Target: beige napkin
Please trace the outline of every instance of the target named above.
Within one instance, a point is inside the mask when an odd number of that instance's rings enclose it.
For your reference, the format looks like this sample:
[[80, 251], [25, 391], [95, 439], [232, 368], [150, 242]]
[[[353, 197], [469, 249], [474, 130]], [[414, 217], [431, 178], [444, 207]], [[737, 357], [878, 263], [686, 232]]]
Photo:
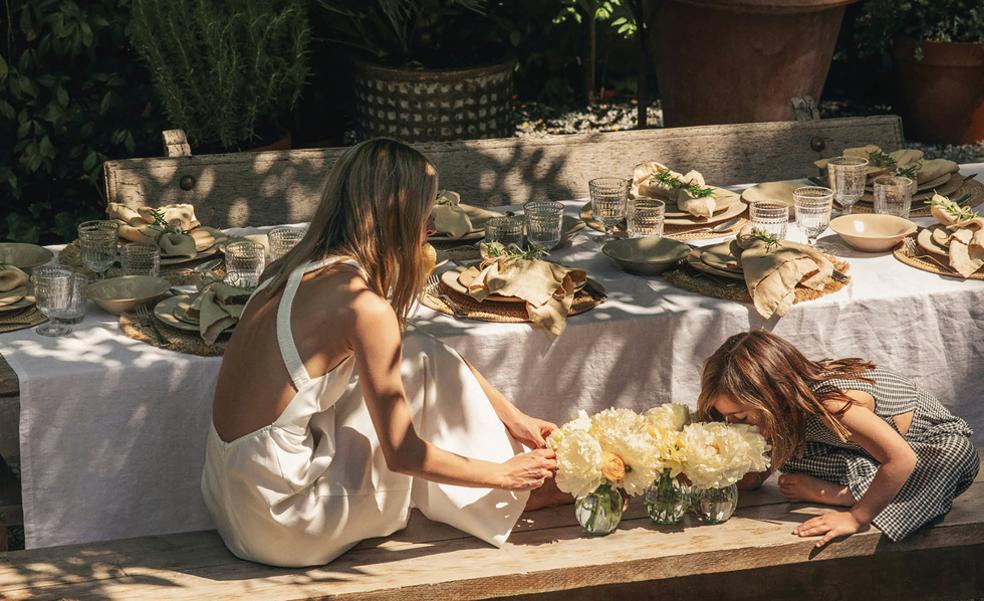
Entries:
[[193, 258], [198, 254], [198, 250], [195, 239], [191, 235], [174, 232], [165, 232], [158, 238], [157, 243], [160, 247], [162, 256], [175, 257], [182, 257]]
[[193, 229], [201, 225], [195, 215], [194, 206], [190, 204], [170, 204], [159, 207], [138, 207], [137, 211], [141, 218], [147, 223], [154, 223], [153, 211], [162, 211], [164, 220], [168, 225], [179, 227], [185, 231]]
[[199, 318], [199, 331], [202, 338], [207, 344], [213, 344], [222, 332], [229, 327], [237, 323], [250, 296], [250, 291], [246, 289], [221, 282], [216, 282], [208, 286], [195, 298], [188, 315]]
[[25, 286], [28, 282], [28, 277], [26, 273], [14, 265], [4, 264], [0, 266], [0, 292], [8, 292]]
[[776, 315], [783, 316], [795, 302], [795, 288], [799, 285], [816, 290], [822, 290], [833, 271], [833, 265], [823, 254], [807, 246], [786, 241], [770, 248], [766, 242], [754, 236], [752, 225], [746, 225], [732, 244], [732, 248], [742, 267], [747, 288], [757, 311], [766, 319]]
[[455, 192], [441, 190], [438, 194], [437, 200], [432, 210], [435, 227], [439, 233], [443, 233], [452, 238], [459, 238], [473, 231], [473, 225], [470, 218], [460, 203], [460, 195]]
[[931, 214], [947, 227], [951, 231], [948, 240], [948, 251], [950, 266], [965, 279], [984, 267], [984, 219], [976, 215], [972, 217], [955, 215], [936, 203], [943, 201], [950, 200], [938, 194], [933, 196]]
[[709, 218], [719, 207], [722, 201], [714, 196], [704, 197], [695, 197], [684, 187], [673, 189], [659, 185], [652, 181], [652, 177], [663, 171], [667, 171], [674, 177], [685, 183], [692, 183], [702, 187], [707, 187], [703, 175], [694, 169], [686, 174], [681, 174], [670, 169], [661, 163], [651, 161], [636, 165], [633, 172], [633, 177], [630, 193], [633, 198], [645, 197], [660, 199], [675, 203], [680, 210], [701, 218]]
[[959, 167], [956, 162], [946, 159], [932, 159], [923, 162], [917, 174], [917, 183], [921, 184], [932, 181], [946, 175], [958, 172]]
[[[921, 161], [923, 157], [923, 152], [918, 150], [910, 149], [902, 149], [887, 154], [895, 161], [895, 166], [877, 166], [869, 164], [866, 168], [866, 174], [868, 177], [880, 175], [892, 171], [896, 168], [901, 167], [905, 167]], [[871, 144], [860, 147], [847, 148], [842, 152], [842, 156], [855, 156], [867, 159], [870, 159], [870, 155], [875, 152], [883, 152], [879, 146]], [[826, 167], [830, 158], [817, 160], [813, 163], [822, 169]]]
[[586, 273], [579, 269], [570, 269], [551, 262], [513, 257], [497, 257], [484, 260], [479, 267], [472, 267], [477, 273], [468, 287], [469, 296], [482, 303], [491, 293], [524, 299], [530, 321], [546, 330], [554, 336], [559, 336], [566, 327], [566, 319], [573, 302], [575, 289], [586, 280]]

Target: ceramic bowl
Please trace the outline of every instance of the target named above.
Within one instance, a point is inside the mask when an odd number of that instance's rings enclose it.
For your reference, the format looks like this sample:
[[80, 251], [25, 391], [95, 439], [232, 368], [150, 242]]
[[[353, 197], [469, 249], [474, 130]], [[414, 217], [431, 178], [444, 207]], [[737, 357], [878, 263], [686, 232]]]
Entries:
[[54, 255], [50, 250], [38, 245], [22, 243], [0, 243], [0, 263], [6, 263], [11, 264], [23, 270], [27, 271], [35, 267], [46, 264], [52, 259]]
[[892, 249], [904, 238], [917, 230], [916, 224], [909, 220], [897, 216], [882, 214], [851, 214], [838, 217], [832, 220], [829, 225], [848, 245], [858, 250], [866, 252], [886, 252]]
[[87, 295], [100, 307], [109, 313], [118, 314], [134, 311], [139, 306], [157, 299], [168, 291], [170, 284], [167, 280], [158, 277], [134, 275], [106, 279], [94, 282], [87, 287]]
[[602, 249], [603, 253], [618, 264], [624, 271], [638, 275], [656, 275], [672, 267], [689, 254], [690, 248], [687, 244], [665, 237], [644, 237], [640, 238], [616, 239], [605, 244]]

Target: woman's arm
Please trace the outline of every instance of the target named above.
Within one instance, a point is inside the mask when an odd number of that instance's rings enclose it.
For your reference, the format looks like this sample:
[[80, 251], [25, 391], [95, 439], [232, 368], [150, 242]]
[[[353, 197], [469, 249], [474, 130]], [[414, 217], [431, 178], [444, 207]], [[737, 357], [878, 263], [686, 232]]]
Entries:
[[[904, 438], [887, 423], [869, 409], [855, 403], [850, 405], [839, 418], [851, 433], [850, 440], [858, 444], [880, 464], [870, 485], [863, 497], [847, 512], [836, 512], [811, 519], [797, 528], [797, 533], [803, 536], [824, 535], [817, 546], [823, 546], [835, 537], [853, 533], [867, 527], [871, 522], [895, 497], [907, 481], [916, 465], [916, 455]], [[834, 413], [842, 407], [842, 403], [829, 403], [828, 408]]]
[[352, 304], [355, 319], [349, 341], [357, 360], [362, 391], [388, 467], [392, 470], [437, 482], [457, 485], [521, 490], [536, 488], [557, 469], [553, 451], [543, 450], [518, 455], [502, 464], [464, 457], [441, 449], [419, 438], [414, 428], [401, 377], [402, 341], [395, 313], [385, 300], [367, 290], [357, 294]]
[[512, 436], [529, 448], [546, 448], [545, 439], [558, 427], [554, 424], [528, 415], [516, 408], [505, 396], [489, 383], [475, 367], [465, 359], [465, 362], [476, 378], [485, 392], [497, 415]]

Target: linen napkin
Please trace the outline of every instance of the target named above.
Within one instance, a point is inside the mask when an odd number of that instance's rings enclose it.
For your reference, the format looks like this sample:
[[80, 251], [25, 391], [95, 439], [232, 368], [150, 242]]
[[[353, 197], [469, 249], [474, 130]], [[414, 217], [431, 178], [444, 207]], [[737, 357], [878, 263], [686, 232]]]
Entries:
[[161, 255], [169, 257], [183, 257], [192, 258], [199, 254], [195, 240], [191, 235], [177, 232], [165, 232], [158, 238], [157, 243], [161, 250]]
[[833, 271], [833, 265], [823, 254], [805, 245], [784, 241], [777, 245], [771, 245], [757, 235], [754, 227], [746, 224], [732, 244], [732, 252], [738, 258], [743, 271], [747, 289], [759, 314], [767, 319], [775, 315], [783, 316], [795, 302], [795, 288], [799, 285], [816, 290], [822, 290]]
[[[694, 184], [702, 188], [708, 187], [701, 173], [693, 169], [686, 174], [681, 174], [670, 169], [661, 163], [651, 161], [636, 165], [633, 172], [633, 177], [630, 193], [633, 198], [646, 197], [660, 199], [676, 203], [678, 209], [700, 218], [708, 218], [717, 210], [721, 208], [723, 200], [714, 196], [699, 197], [691, 193], [685, 184]], [[667, 186], [654, 180], [655, 176], [665, 172], [685, 185], [677, 186]]]
[[[160, 245], [162, 255], [193, 257], [200, 251], [210, 247], [215, 243], [215, 238], [211, 233], [203, 229], [195, 216], [193, 204], [169, 204], [158, 208], [148, 207], [132, 208], [120, 203], [108, 203], [107, 213], [110, 218], [120, 222], [119, 237], [132, 242]], [[159, 211], [167, 223], [168, 228], [157, 223], [154, 215], [154, 211]], [[164, 231], [171, 227], [173, 231]]]
[[935, 194], [931, 200], [931, 214], [947, 227], [950, 232], [948, 239], [948, 253], [950, 266], [965, 279], [984, 267], [984, 219], [968, 209], [962, 209], [943, 195]]
[[557, 264], [540, 260], [533, 260], [512, 256], [486, 258], [478, 267], [472, 267], [474, 278], [468, 286], [468, 295], [481, 303], [492, 294], [515, 297], [525, 300], [526, 309], [531, 322], [543, 328], [553, 336], [559, 336], [566, 327], [567, 316], [573, 303], [575, 289], [585, 282], [587, 276], [583, 270], [567, 268]]
[[958, 172], [959, 167], [956, 162], [946, 159], [933, 159], [924, 161], [920, 167], [917, 176], [917, 184], [921, 184], [932, 181], [946, 175]]
[[455, 192], [442, 190], [438, 194], [436, 202], [432, 210], [434, 225], [438, 232], [445, 234], [452, 238], [459, 238], [473, 231], [473, 225], [469, 216], [460, 203], [460, 195]]
[[[901, 167], [906, 167], [920, 162], [923, 158], [923, 152], [915, 149], [901, 149], [887, 154], [894, 161], [893, 165], [880, 166], [869, 164], [866, 168], [866, 174], [869, 178], [887, 173]], [[878, 145], [870, 144], [861, 147], [847, 148], [842, 152], [842, 156], [853, 156], [870, 159], [872, 154], [884, 152]], [[813, 163], [818, 167], [826, 168], [830, 158], [817, 160]]]
[[18, 302], [26, 296], [28, 279], [27, 274], [17, 267], [9, 264], [0, 264], [0, 307], [10, 305]]
[[222, 282], [216, 282], [209, 285], [195, 298], [189, 311], [189, 315], [198, 318], [200, 335], [206, 343], [213, 344], [222, 332], [231, 326], [237, 323], [250, 296], [250, 290]]

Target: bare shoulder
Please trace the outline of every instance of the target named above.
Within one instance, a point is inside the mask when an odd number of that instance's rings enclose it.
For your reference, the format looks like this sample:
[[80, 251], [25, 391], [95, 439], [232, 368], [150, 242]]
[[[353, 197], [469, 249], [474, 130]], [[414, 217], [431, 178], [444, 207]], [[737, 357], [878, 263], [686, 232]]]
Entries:
[[851, 402], [840, 399], [831, 399], [823, 401], [825, 408], [833, 414], [838, 414], [852, 407], [860, 407], [873, 412], [875, 408], [875, 401], [873, 396], [866, 392], [858, 390], [845, 389], [841, 391]]

